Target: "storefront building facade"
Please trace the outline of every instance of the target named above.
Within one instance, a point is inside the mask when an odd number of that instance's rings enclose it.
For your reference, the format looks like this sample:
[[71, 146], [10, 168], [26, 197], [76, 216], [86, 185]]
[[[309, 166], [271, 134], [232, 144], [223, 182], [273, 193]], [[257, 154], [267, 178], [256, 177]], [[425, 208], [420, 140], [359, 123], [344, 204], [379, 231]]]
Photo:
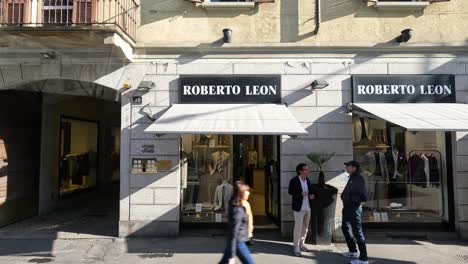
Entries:
[[[233, 180], [245, 180], [253, 185], [254, 192], [259, 191], [261, 212], [285, 237], [292, 234], [293, 223], [287, 186], [290, 179], [295, 176], [295, 166], [302, 161], [312, 166], [311, 180], [317, 182], [318, 170], [306, 157], [309, 153], [335, 154], [325, 166], [326, 182], [342, 190], [347, 180], [343, 172], [343, 162], [356, 158], [366, 164], [367, 184], [372, 200], [364, 206], [366, 213], [363, 220], [367, 227], [399, 227], [406, 228], [424, 225], [428, 234], [436, 226], [445, 231], [456, 231], [462, 237], [466, 236], [466, 218], [463, 213], [466, 182], [465, 161], [467, 152], [462, 114], [458, 127], [445, 122], [436, 128], [424, 129], [399, 123], [374, 108], [376, 104], [406, 102], [418, 109], [418, 105], [437, 104], [440, 111], [452, 111], [450, 105], [462, 106], [467, 100], [468, 82], [467, 61], [462, 55], [427, 59], [421, 54], [383, 54], [357, 59], [350, 55], [296, 55], [284, 51], [269, 55], [269, 60], [253, 54], [254, 59], [237, 59], [233, 56], [209, 56], [184, 60], [156, 59], [148, 55], [129, 66], [144, 68], [146, 73], [138, 86], [122, 94], [121, 190], [119, 236], [137, 235], [146, 236], [175, 236], [188, 223], [193, 224], [226, 222], [223, 214], [224, 198]], [[233, 104], [253, 106], [252, 111], [243, 109], [256, 118], [270, 112], [269, 105], [284, 107], [291, 115], [293, 123], [297, 122], [307, 133], [289, 131], [277, 120], [272, 130], [255, 131], [255, 125], [245, 125], [240, 112], [232, 108]], [[390, 153], [399, 146], [406, 156], [424, 155], [435, 158], [438, 167], [431, 166], [427, 179], [423, 160], [421, 169], [395, 170]], [[280, 96], [281, 101], [246, 101], [245, 97], [235, 101], [236, 85], [247, 87], [242, 93]], [[336, 240], [340, 240], [341, 204], [338, 200], [334, 219], [330, 223]], [[233, 117], [239, 120], [234, 131], [219, 123], [221, 118], [211, 116]], [[362, 158], [371, 151], [377, 152], [377, 159], [383, 156], [388, 163]], [[249, 83], [245, 77], [266, 78], [268, 84]], [[357, 94], [360, 90], [369, 99], [365, 104]], [[217, 166], [219, 155], [224, 165], [220, 172]], [[316, 83], [327, 84], [319, 90]], [[203, 95], [203, 100], [193, 99], [197, 95]], [[218, 79], [232, 81], [221, 84]], [[432, 98], [420, 101], [423, 96]], [[449, 108], [440, 107], [449, 104]]]

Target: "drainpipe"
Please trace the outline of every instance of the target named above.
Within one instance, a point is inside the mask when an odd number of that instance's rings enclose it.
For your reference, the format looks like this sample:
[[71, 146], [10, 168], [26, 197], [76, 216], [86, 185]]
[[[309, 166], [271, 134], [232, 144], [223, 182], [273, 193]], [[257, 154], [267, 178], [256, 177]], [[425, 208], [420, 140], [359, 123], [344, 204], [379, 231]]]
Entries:
[[314, 32], [316, 36], [317, 35], [318, 35], [320, 29], [321, 19], [321, 0], [315, 0], [315, 21], [316, 23]]

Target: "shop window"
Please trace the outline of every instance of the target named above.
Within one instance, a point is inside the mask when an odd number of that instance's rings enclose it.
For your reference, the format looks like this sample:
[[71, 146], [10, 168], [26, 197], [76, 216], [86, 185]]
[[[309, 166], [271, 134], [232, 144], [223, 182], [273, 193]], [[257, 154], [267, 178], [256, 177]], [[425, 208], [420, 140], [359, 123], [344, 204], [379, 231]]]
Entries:
[[232, 140], [232, 136], [222, 135], [184, 135], [182, 138], [182, 162], [181, 166], [182, 174], [183, 204], [183, 222], [227, 222], [226, 214], [227, 204], [231, 196], [233, 188], [233, 177], [232, 173], [233, 159], [232, 155], [233, 151]]
[[448, 206], [446, 196], [447, 190], [446, 155], [445, 132], [410, 132], [401, 127], [395, 126], [381, 119], [371, 116], [361, 116], [353, 113], [353, 157], [361, 162], [361, 171], [366, 181], [366, 185], [370, 200], [363, 205], [363, 222], [423, 223], [437, 223], [448, 221]]
[[251, 188], [250, 202], [255, 219], [266, 225], [273, 226], [279, 219], [280, 193], [279, 159], [279, 144], [280, 140], [278, 136], [244, 135], [182, 135], [182, 142], [181, 151], [182, 222], [197, 223], [223, 223], [227, 222], [226, 210], [232, 194], [234, 181], [241, 180], [246, 182]]
[[62, 118], [60, 124], [60, 154], [59, 177], [59, 187], [61, 195], [96, 186], [98, 155], [98, 123], [70, 118]]

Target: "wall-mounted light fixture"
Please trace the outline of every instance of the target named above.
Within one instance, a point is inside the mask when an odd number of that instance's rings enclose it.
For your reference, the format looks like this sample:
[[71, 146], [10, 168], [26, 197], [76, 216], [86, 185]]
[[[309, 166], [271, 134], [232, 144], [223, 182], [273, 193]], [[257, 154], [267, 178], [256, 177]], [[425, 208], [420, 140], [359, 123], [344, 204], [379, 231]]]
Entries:
[[154, 82], [150, 81], [144, 81], [140, 82], [140, 83], [137, 88], [138, 91], [146, 91], [150, 90], [150, 89], [155, 87], [155, 86]]
[[223, 34], [223, 42], [226, 43], [231, 43], [232, 41], [232, 29], [226, 28], [222, 30]]
[[413, 34], [413, 30], [411, 29], [403, 29], [405, 30], [401, 31], [401, 35], [397, 37], [396, 41], [399, 43], [404, 43], [408, 42], [411, 38]]
[[40, 54], [43, 59], [53, 60], [54, 59], [57, 57], [56, 53], [53, 51], [49, 51], [47, 52], [41, 52]]
[[310, 84], [311, 90], [312, 91], [314, 90], [326, 88], [326, 87], [330, 85], [329, 84], [327, 81], [319, 79], [315, 80]]

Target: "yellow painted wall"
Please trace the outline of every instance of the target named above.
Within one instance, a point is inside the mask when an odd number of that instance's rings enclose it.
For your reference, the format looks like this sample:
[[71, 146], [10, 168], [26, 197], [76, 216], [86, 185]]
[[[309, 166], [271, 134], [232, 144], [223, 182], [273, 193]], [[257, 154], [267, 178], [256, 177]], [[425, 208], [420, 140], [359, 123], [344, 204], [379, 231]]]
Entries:
[[434, 3], [421, 11], [408, 10], [404, 11], [381, 11], [369, 6], [362, 0], [322, 0], [322, 26], [318, 36], [313, 34], [315, 26], [315, 0], [277, 0], [273, 3], [267, 3], [257, 4], [255, 9], [244, 11], [225, 10], [223, 11], [207, 10], [187, 0], [141, 0], [141, 24], [138, 30], [137, 39], [137, 44], [147, 46], [183, 45], [194, 46], [219, 42], [222, 35], [222, 29], [227, 27], [233, 29], [233, 44], [252, 44], [257, 43], [272, 44], [292, 42], [303, 44], [321, 43], [325, 45], [369, 45], [390, 42], [405, 28], [412, 28], [416, 32], [411, 43], [446, 42], [468, 43], [468, 0], [452, 0], [448, 2]]

